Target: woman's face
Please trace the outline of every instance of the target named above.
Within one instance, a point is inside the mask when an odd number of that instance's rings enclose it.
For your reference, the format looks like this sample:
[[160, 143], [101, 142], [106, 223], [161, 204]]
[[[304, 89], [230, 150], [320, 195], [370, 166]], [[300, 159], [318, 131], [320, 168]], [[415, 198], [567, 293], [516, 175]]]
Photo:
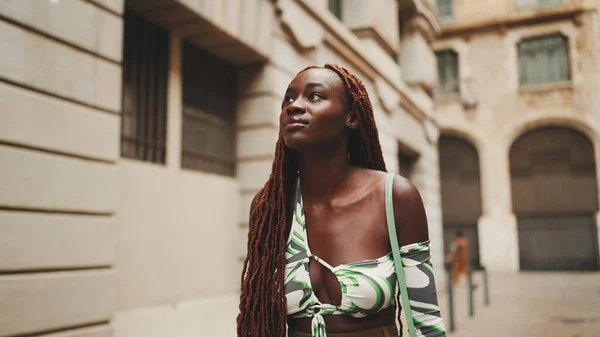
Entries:
[[290, 83], [285, 93], [280, 116], [280, 130], [286, 146], [295, 150], [307, 150], [326, 147], [340, 143], [347, 139], [351, 130], [357, 128], [357, 122], [355, 117], [348, 107], [348, 99], [344, 84], [335, 72], [328, 69], [315, 68], [307, 70], [297, 75]]

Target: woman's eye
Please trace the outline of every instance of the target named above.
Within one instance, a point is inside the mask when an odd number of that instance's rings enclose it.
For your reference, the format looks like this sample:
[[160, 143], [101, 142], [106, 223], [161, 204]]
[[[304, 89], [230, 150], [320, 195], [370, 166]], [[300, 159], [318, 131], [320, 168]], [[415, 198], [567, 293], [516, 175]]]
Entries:
[[308, 95], [308, 99], [312, 100], [316, 99], [321, 98], [321, 95], [319, 93], [313, 92]]
[[282, 105], [286, 105], [292, 102], [293, 102], [294, 98], [290, 96], [284, 96], [284, 98], [282, 104]]

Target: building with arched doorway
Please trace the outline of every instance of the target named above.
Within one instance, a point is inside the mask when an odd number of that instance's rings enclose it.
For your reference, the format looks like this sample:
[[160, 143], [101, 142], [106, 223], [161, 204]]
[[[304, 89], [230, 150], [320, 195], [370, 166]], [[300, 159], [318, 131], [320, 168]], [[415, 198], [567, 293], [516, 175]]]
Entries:
[[600, 146], [600, 41], [597, 34], [598, 15], [596, 1], [563, 1], [517, 0], [468, 2], [464, 0], [438, 0], [437, 4], [442, 20], [442, 36], [434, 45], [438, 61], [438, 84], [435, 105], [441, 133], [439, 144], [444, 229], [447, 240], [457, 228], [466, 229], [465, 233], [474, 240], [472, 261], [493, 269], [518, 270], [598, 270], [600, 257], [598, 249], [600, 220], [598, 209]]
[[[436, 61], [432, 44], [441, 27], [430, 0], [0, 0], [0, 219], [0, 336], [156, 337], [171, 336], [235, 336], [242, 266], [246, 253], [251, 200], [270, 175], [284, 91], [297, 72], [311, 64], [338, 63], [360, 76], [369, 93], [388, 170], [408, 175], [420, 191], [427, 210], [434, 266], [443, 265], [437, 142], [439, 133], [432, 102], [436, 76]], [[444, 281], [443, 268], [437, 268], [437, 281]]]

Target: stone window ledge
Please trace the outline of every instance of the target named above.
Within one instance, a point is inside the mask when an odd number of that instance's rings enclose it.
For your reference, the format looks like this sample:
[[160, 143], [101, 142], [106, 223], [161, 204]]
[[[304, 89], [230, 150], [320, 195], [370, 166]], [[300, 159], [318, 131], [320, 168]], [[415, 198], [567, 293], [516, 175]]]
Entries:
[[520, 94], [540, 93], [544, 93], [552, 91], [561, 90], [573, 90], [573, 83], [570, 81], [566, 81], [564, 82], [548, 83], [542, 84], [528, 85], [524, 85], [520, 86], [519, 91]]
[[434, 97], [435, 99], [435, 103], [438, 104], [459, 103], [463, 104], [462, 103], [460, 93], [456, 92], [458, 93], [436, 93]]

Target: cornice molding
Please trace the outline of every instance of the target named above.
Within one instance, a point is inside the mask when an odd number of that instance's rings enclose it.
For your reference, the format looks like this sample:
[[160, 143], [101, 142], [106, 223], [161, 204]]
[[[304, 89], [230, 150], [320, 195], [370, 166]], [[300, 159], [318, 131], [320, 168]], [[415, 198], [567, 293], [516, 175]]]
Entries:
[[475, 22], [463, 24], [455, 24], [442, 27], [441, 39], [447, 38], [494, 31], [504, 34], [507, 29], [522, 26], [571, 19], [577, 24], [581, 21], [581, 15], [589, 11], [595, 11], [594, 8], [581, 7], [576, 9], [557, 9], [550, 11], [523, 14], [513, 17]]

